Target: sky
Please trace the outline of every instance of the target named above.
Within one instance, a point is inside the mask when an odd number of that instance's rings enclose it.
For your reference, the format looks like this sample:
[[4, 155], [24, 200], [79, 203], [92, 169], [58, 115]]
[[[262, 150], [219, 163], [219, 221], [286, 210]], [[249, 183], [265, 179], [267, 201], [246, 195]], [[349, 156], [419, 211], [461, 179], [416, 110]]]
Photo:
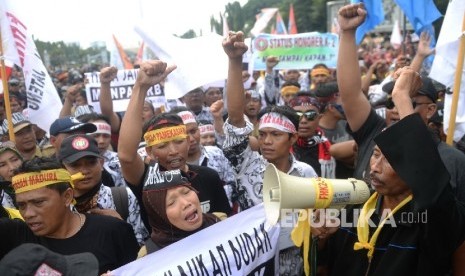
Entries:
[[[133, 30], [135, 25], [142, 24], [156, 24], [165, 28], [171, 33], [181, 35], [192, 28], [198, 35], [201, 29], [203, 33], [210, 31], [210, 16], [214, 15], [219, 21], [219, 12], [223, 12], [226, 4], [234, 1], [228, 0], [102, 0], [7, 0], [14, 4], [24, 22], [35, 38], [44, 41], [52, 41], [79, 42], [82, 47], [88, 47], [92, 41], [110, 41], [113, 33], [124, 47], [137, 47], [141, 41], [140, 37]], [[243, 6], [248, 0], [236, 0]]]

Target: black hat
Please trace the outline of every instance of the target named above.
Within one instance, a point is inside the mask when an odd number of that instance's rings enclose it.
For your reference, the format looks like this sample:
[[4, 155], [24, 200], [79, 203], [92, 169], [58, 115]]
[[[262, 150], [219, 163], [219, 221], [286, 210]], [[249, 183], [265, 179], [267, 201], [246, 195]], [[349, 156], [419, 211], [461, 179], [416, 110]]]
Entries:
[[74, 132], [80, 130], [84, 131], [86, 133], [91, 133], [96, 131], [96, 127], [94, 124], [90, 123], [83, 123], [79, 121], [74, 117], [65, 117], [63, 118], [59, 118], [54, 121], [50, 127], [50, 135], [55, 136], [59, 134], [60, 133], [67, 133]]
[[[418, 91], [418, 94], [426, 96], [431, 99], [434, 103], [436, 102], [438, 97], [438, 93], [431, 79], [427, 77], [421, 77], [422, 83], [422, 85]], [[387, 93], [391, 94], [395, 84], [395, 81], [391, 81], [383, 85], [382, 90]]]
[[60, 162], [68, 163], [72, 163], [84, 157], [89, 156], [100, 157], [97, 141], [91, 136], [82, 134], [73, 135], [66, 138], [62, 141], [59, 153], [59, 158]]
[[163, 190], [170, 189], [170, 188], [182, 185], [190, 185], [190, 184], [187, 178], [183, 176], [180, 170], [160, 171], [159, 170], [158, 166], [150, 166], [146, 177], [144, 181], [143, 187], [144, 191]]
[[97, 259], [93, 254], [88, 252], [70, 255], [62, 255], [54, 252], [39, 244], [25, 243], [10, 251], [0, 262], [0, 275], [58, 275], [70, 276], [91, 275], [98, 275], [99, 271], [99, 264]]

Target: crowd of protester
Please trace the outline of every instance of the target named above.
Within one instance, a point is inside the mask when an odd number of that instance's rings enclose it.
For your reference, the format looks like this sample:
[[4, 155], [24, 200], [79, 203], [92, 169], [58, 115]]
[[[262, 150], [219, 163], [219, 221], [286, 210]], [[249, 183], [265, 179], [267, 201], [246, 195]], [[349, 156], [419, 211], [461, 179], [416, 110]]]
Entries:
[[[101, 93], [100, 99], [101, 113], [96, 113], [86, 100], [84, 69], [49, 72], [64, 104], [59, 116], [45, 131], [28, 120], [26, 89], [21, 71], [14, 67], [8, 83], [15, 143], [9, 140], [4, 104], [0, 105], [0, 118], [3, 122], [0, 148], [1, 206], [0, 233], [3, 238], [0, 257], [12, 262], [9, 252], [25, 243], [44, 245], [31, 251], [68, 255], [91, 252], [98, 262], [98, 273], [102, 274], [163, 248], [205, 228], [262, 202], [263, 173], [269, 163], [288, 175], [311, 178], [317, 177], [345, 179], [352, 177], [366, 181], [373, 193], [366, 205], [347, 207], [363, 212], [368, 205], [377, 210], [371, 218], [378, 224], [365, 234], [358, 228], [312, 228], [312, 235], [320, 239], [318, 275], [463, 275], [465, 254], [464, 236], [465, 162], [463, 142], [446, 145], [442, 122], [446, 87], [428, 78], [422, 64], [433, 52], [430, 43], [431, 37], [425, 33], [409, 39], [400, 47], [390, 46], [389, 37], [368, 38], [360, 47], [355, 46], [354, 31], [367, 14], [359, 5], [347, 5], [339, 11], [340, 42], [337, 68], [328, 68], [323, 62], [305, 70], [275, 70], [279, 60], [271, 56], [266, 59], [266, 70], [252, 75], [243, 70], [242, 57], [247, 49], [242, 32], [229, 32], [222, 45], [230, 63], [226, 87], [200, 87], [188, 92], [173, 106], [156, 107], [146, 98], [149, 87], [161, 83], [176, 68], [158, 60], [145, 61], [141, 64], [126, 113], [113, 112], [110, 83], [116, 76], [117, 68], [101, 65], [100, 72]], [[293, 246], [279, 252], [279, 275], [304, 275], [303, 249]], [[405, 225], [395, 228], [383, 225], [379, 211], [390, 209], [396, 219], [402, 212], [428, 211], [428, 222]], [[7, 262], [0, 261], [0, 270]], [[88, 257], [90, 267], [94, 259]]]

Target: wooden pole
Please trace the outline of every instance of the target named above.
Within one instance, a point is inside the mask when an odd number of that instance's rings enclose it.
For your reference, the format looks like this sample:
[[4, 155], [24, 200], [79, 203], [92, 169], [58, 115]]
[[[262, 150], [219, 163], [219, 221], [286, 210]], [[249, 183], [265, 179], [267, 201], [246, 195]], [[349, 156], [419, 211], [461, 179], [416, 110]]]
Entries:
[[449, 119], [449, 123], [446, 142], [447, 144], [452, 145], [454, 136], [456, 119], [458, 102], [459, 97], [460, 93], [460, 88], [462, 79], [465, 50], [465, 37], [464, 33], [465, 29], [465, 13], [464, 13], [462, 25], [462, 34], [459, 40], [459, 48], [457, 60], [457, 65], [455, 73], [453, 92], [453, 96], [451, 106], [451, 110]]
[[3, 90], [5, 105], [5, 111], [7, 119], [8, 125], [9, 140], [15, 143], [14, 126], [13, 128], [11, 109], [9, 95], [7, 79], [6, 71], [5, 66], [5, 61], [4, 63], [5, 58], [3, 50], [3, 42], [1, 32], [0, 33], [0, 63], [2, 79]]

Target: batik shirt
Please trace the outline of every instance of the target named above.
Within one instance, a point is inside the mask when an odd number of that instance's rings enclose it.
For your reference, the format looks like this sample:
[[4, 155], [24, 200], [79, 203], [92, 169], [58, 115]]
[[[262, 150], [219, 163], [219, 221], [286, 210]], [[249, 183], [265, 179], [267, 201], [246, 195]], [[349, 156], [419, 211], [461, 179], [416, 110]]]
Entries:
[[[139, 244], [142, 245], [145, 239], [149, 238], [149, 233], [145, 227], [141, 218], [140, 212], [140, 208], [137, 200], [135, 196], [132, 191], [128, 188], [126, 188], [128, 195], [128, 213], [129, 215], [126, 221], [128, 223], [132, 226], [136, 238]], [[111, 209], [116, 210], [116, 208], [111, 190], [111, 188], [104, 185], [101, 185], [99, 192], [98, 191], [97, 204], [98, 208], [105, 209]]]
[[104, 161], [103, 167], [111, 176], [116, 187], [121, 186], [126, 186], [122, 173], [121, 168], [120, 162], [118, 156], [116, 152], [110, 151], [107, 150], [103, 155]]
[[214, 121], [213, 116], [210, 111], [209, 108], [210, 107], [203, 106], [202, 110], [198, 114], [194, 114], [197, 121], [205, 120], [206, 121], [212, 122]]
[[[269, 163], [256, 151], [252, 151], [249, 145], [249, 136], [253, 129], [253, 124], [246, 120], [246, 126], [242, 128], [238, 128], [230, 124], [228, 118], [224, 125], [224, 132], [226, 136], [223, 150], [225, 155], [232, 165], [236, 174], [237, 188], [233, 193], [233, 198], [237, 198], [241, 210], [247, 209], [263, 201], [262, 193], [263, 179], [264, 173], [266, 168]], [[296, 160], [294, 156], [290, 153], [289, 158], [291, 166], [287, 174], [302, 177], [318, 177], [315, 171], [310, 165]]]
[[222, 150], [217, 147], [213, 146], [201, 146], [201, 154], [198, 165], [202, 166], [206, 166], [213, 169], [217, 171], [221, 180], [224, 182], [224, 188], [230, 204], [232, 203], [232, 192], [236, 187], [236, 180], [235, 173], [229, 161], [225, 156]]

